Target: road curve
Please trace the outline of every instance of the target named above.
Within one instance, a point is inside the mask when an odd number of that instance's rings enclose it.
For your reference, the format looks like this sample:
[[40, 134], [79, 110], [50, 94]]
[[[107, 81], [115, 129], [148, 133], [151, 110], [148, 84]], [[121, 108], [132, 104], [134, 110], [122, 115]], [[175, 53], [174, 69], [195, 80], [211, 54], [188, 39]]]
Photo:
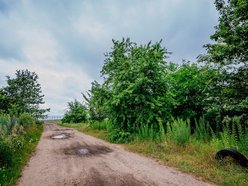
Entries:
[[[178, 171], [172, 168], [161, 165], [154, 160], [125, 150], [119, 145], [111, 144], [102, 140], [86, 135], [75, 130], [61, 127], [50, 123], [46, 123], [45, 128], [40, 141], [34, 154], [27, 165], [24, 169], [21, 177], [17, 185], [22, 186], [68, 186], [73, 185], [84, 186], [138, 186], [153, 185], [164, 186], [168, 185], [199, 186], [211, 185], [211, 184], [198, 180], [190, 175]], [[59, 139], [64, 137], [66, 139]]]

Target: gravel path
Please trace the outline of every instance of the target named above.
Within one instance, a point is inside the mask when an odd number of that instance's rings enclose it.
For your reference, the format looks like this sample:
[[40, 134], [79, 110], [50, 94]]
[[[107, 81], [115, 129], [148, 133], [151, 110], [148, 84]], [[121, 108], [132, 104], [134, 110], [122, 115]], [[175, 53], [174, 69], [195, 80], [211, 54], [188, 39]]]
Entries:
[[180, 172], [172, 168], [161, 165], [154, 160], [125, 150], [119, 145], [111, 144], [102, 140], [89, 136], [72, 129], [65, 128], [52, 124], [46, 123], [44, 132], [38, 145], [36, 151], [26, 167], [24, 169], [21, 177], [18, 183], [19, 186], [60, 186], [75, 185], [100, 186], [132, 186], [155, 185], [159, 185], [163, 186], [168, 185], [181, 185], [185, 186], [204, 185], [210, 185], [191, 176]]

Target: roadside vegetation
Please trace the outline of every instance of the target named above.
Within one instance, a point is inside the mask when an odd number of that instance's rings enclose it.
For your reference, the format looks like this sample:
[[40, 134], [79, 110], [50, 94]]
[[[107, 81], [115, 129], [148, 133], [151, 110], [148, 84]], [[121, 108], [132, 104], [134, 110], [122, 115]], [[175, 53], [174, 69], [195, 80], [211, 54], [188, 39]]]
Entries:
[[37, 144], [40, 138], [43, 128], [42, 122], [37, 119], [45, 117], [44, 113], [50, 109], [40, 109], [39, 106], [44, 103], [40, 85], [37, 81], [38, 77], [35, 73], [27, 70], [17, 70], [14, 78], [7, 77], [7, 86], [0, 89], [0, 186], [15, 185], [17, 180], [20, 176], [23, 168], [29, 159]]
[[[204, 46], [206, 50], [206, 54], [199, 55], [197, 62], [184, 61], [180, 64], [176, 64], [168, 60], [170, 53], [162, 46], [162, 42], [151, 43], [140, 45], [133, 42], [128, 38], [120, 41], [114, 40], [112, 50], [105, 54], [105, 59], [101, 74], [104, 79], [102, 84], [94, 81], [90, 90], [83, 94], [83, 110], [82, 115], [84, 119], [77, 122], [84, 122], [89, 124], [66, 124], [74, 122], [63, 119], [63, 126], [73, 127], [86, 133], [117, 143], [124, 143], [128, 149], [154, 157], [164, 162], [168, 165], [175, 166], [184, 171], [193, 173], [215, 183], [223, 185], [248, 185], [247, 170], [227, 158], [221, 162], [215, 161], [215, 155], [221, 148], [234, 148], [248, 157], [248, 67], [247, 18], [248, 4], [245, 0], [229, 1], [216, 0], [215, 4], [219, 14], [219, 23], [214, 34], [209, 37], [214, 41]], [[76, 113], [69, 104], [68, 114]]]

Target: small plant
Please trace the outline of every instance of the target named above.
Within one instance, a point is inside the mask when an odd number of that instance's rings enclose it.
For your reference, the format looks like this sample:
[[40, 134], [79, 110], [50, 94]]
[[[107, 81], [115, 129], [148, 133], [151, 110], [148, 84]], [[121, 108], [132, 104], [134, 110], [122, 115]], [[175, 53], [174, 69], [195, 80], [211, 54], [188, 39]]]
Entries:
[[179, 119], [175, 120], [174, 118], [173, 122], [170, 123], [169, 121], [167, 124], [167, 140], [171, 141], [179, 145], [183, 146], [189, 141], [191, 133], [190, 132], [190, 121], [188, 120], [184, 121], [181, 119]]

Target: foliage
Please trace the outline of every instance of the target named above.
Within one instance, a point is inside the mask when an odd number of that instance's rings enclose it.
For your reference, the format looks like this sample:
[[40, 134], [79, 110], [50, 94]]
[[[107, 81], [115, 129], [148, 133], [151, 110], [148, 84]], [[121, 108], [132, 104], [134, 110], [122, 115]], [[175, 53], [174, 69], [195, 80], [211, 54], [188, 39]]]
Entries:
[[246, 115], [245, 121], [247, 120], [248, 106], [247, 101], [246, 103], [248, 92], [248, 41], [247, 37], [248, 33], [248, 18], [247, 14], [248, 8], [248, 4], [246, 0], [230, 0], [226, 1], [222, 0], [216, 0], [215, 4], [220, 16], [219, 19], [219, 23], [216, 27], [215, 33], [210, 38], [215, 42], [204, 46], [207, 50], [207, 55], [199, 55], [199, 61], [215, 65], [219, 69], [220, 75], [216, 80], [215, 86], [212, 87], [213, 99], [213, 103], [211, 114], [215, 113], [220, 123], [224, 117], [229, 116], [230, 117]]
[[165, 140], [165, 133], [164, 128], [161, 122], [160, 121], [159, 127], [159, 131], [157, 131], [153, 125], [149, 126], [148, 125], [144, 125], [139, 128], [138, 129], [136, 136], [138, 140], [143, 141], [149, 141], [164, 142]]
[[232, 118], [227, 118], [226, 120], [226, 124], [222, 132], [219, 133], [219, 136], [214, 136], [213, 140], [212, 138], [212, 142], [218, 149], [227, 148], [233, 148], [245, 153], [248, 154], [248, 127], [246, 126], [242, 126], [240, 122], [240, 117], [234, 117]]
[[73, 101], [68, 103], [68, 108], [67, 112], [66, 112], [64, 117], [62, 119], [62, 123], [68, 123], [72, 122], [74, 123], [85, 122], [87, 118], [87, 112], [86, 108], [83, 104], [76, 100]]
[[9, 101], [6, 95], [6, 94], [3, 89], [0, 89], [0, 114], [3, 113], [7, 113], [8, 109], [10, 105]]
[[106, 103], [110, 98], [110, 95], [107, 89], [98, 83], [99, 82], [94, 81], [92, 84], [91, 89], [88, 93], [87, 91], [87, 95], [83, 94], [84, 99], [86, 102], [89, 109], [89, 115], [91, 120], [95, 120], [100, 121], [106, 118], [107, 118], [107, 112], [108, 114]]
[[104, 130], [109, 130], [111, 126], [111, 122], [107, 119], [100, 121], [96, 120], [98, 121], [93, 121], [90, 123], [90, 127], [93, 129]]
[[213, 79], [216, 75], [216, 70], [208, 66], [200, 67], [196, 64], [184, 61], [182, 65], [176, 65], [171, 63], [167, 68], [168, 72], [166, 75], [166, 79], [169, 85], [169, 92], [172, 97], [174, 102], [174, 106], [171, 111], [174, 118], [178, 118], [177, 117], [185, 119], [189, 118], [191, 119], [195, 118], [199, 119], [203, 115], [204, 115], [206, 111], [211, 103], [209, 99], [209, 88], [213, 82]]
[[126, 143], [131, 141], [132, 137], [131, 133], [130, 132], [122, 131], [118, 129], [113, 129], [115, 130], [112, 130], [110, 134], [109, 139], [111, 142], [120, 143]]
[[178, 120], [173, 119], [173, 122], [168, 122], [167, 125], [167, 140], [176, 143], [176, 144], [184, 146], [189, 140], [191, 135], [190, 130], [190, 120], [187, 120], [185, 121], [181, 119], [176, 119]]
[[161, 42], [153, 44], [149, 43], [146, 45], [139, 46], [128, 39], [124, 39], [121, 41], [117, 41], [113, 40], [113, 50], [110, 52], [105, 54], [106, 58], [102, 71], [102, 75], [106, 78], [103, 86], [111, 92], [111, 96], [107, 103], [109, 111], [109, 116], [115, 128], [121, 131], [134, 132], [141, 126], [146, 125], [157, 124], [155, 129], [158, 129], [158, 119], [162, 118], [164, 119], [169, 117], [169, 104], [166, 93], [167, 88], [167, 84], [164, 78], [165, 64], [166, 64], [165, 59], [168, 53], [166, 49], [161, 47]]
[[7, 86], [2, 89], [1, 92], [2, 92], [0, 98], [1, 101], [5, 101], [4, 105], [8, 105], [9, 106], [4, 106], [4, 108], [0, 108], [5, 110], [5, 112], [10, 113], [14, 115], [19, 115], [22, 113], [30, 113], [33, 117], [37, 119], [43, 117], [44, 117], [44, 113], [50, 109], [42, 109], [41, 110], [40, 105], [44, 103], [43, 99], [44, 95], [42, 95], [41, 87], [39, 83], [38, 82], [38, 76], [35, 72], [31, 72], [27, 70], [17, 70], [15, 74], [17, 76], [14, 78], [10, 78], [10, 76], [7, 76]]
[[27, 113], [22, 113], [20, 116], [20, 125], [21, 125], [25, 128], [27, 128], [32, 127], [35, 123], [35, 121], [31, 115]]
[[203, 60], [207, 60], [207, 61], [216, 63], [223, 66], [228, 66], [230, 65], [238, 67], [238, 66], [247, 64], [248, 58], [248, 42], [247, 38], [248, 32], [248, 21], [247, 23], [248, 18], [247, 14], [248, 10], [248, 4], [246, 0], [230, 0], [226, 1], [222, 0], [215, 0], [215, 4], [220, 16], [219, 19], [219, 24], [215, 27], [216, 29], [215, 33], [210, 37], [215, 43], [205, 45], [209, 55], [203, 56]]
[[197, 121], [195, 118], [195, 124], [194, 137], [198, 140], [205, 142], [209, 141], [214, 133], [208, 121], [207, 121], [203, 118], [201, 118]]
[[[10, 117], [9, 115], [0, 115], [0, 185], [15, 185], [16, 180], [20, 177], [22, 169], [26, 163], [31, 154], [38, 142], [41, 135], [43, 129], [43, 125], [31, 125], [24, 124], [24, 126], [29, 126], [25, 128], [20, 124], [21, 119], [17, 118]], [[33, 121], [35, 120], [29, 117]], [[21, 121], [24, 122], [24, 120]]]

